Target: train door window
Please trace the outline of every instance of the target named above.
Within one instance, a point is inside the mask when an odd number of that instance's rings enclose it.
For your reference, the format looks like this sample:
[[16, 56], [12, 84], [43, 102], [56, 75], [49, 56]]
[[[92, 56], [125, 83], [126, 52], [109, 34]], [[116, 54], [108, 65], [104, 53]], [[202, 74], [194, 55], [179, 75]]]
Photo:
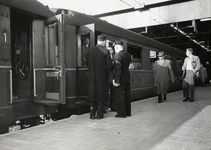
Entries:
[[141, 69], [142, 67], [142, 48], [140, 47], [128, 44], [127, 47], [128, 52], [131, 54], [131, 62], [129, 68], [130, 69]]
[[46, 43], [47, 44], [46, 47], [47, 61], [47, 65], [58, 65], [59, 61], [58, 43], [59, 43], [58, 40], [59, 40], [58, 37], [58, 23], [56, 22], [57, 23], [49, 24], [47, 25], [46, 30], [46, 36], [47, 34]]
[[89, 48], [91, 48], [95, 46], [95, 25], [93, 24], [87, 24], [89, 25], [84, 25], [79, 27], [77, 33], [78, 31], [77, 36], [77, 66], [80, 67], [87, 67], [86, 59], [86, 55]]

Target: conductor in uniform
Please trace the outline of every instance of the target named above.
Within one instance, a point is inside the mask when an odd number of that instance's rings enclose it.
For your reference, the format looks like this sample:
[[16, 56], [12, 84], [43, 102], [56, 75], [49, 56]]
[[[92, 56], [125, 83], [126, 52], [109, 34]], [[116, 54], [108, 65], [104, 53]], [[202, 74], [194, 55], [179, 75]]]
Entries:
[[97, 44], [95, 47], [88, 49], [88, 51], [86, 57], [88, 68], [88, 92], [90, 104], [90, 119], [100, 119], [104, 118], [104, 103], [108, 101], [109, 85], [109, 76], [112, 71], [113, 68], [109, 50], [107, 49], [106, 48], [106, 36], [104, 35], [99, 35], [97, 38]]
[[113, 81], [114, 91], [114, 98], [116, 109], [117, 115], [115, 115], [115, 117], [120, 118], [124, 118], [127, 116], [131, 116], [131, 97], [130, 78], [129, 65], [131, 61], [131, 57], [130, 54], [123, 49], [123, 42], [119, 40], [117, 40], [116, 42], [115, 40], [114, 46], [115, 52], [116, 54], [114, 58], [114, 69], [113, 73], [114, 73], [113, 77], [114, 77]]

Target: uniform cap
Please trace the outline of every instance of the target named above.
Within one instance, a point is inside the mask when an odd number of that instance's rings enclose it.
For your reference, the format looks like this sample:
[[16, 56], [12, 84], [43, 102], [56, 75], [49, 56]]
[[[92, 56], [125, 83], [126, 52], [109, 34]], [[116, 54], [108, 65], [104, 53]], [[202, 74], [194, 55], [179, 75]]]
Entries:
[[105, 39], [107, 38], [106, 35], [98, 35], [97, 39], [101, 41], [107, 40]]
[[116, 40], [114, 43], [114, 45], [122, 45], [123, 47], [123, 42], [119, 40]]

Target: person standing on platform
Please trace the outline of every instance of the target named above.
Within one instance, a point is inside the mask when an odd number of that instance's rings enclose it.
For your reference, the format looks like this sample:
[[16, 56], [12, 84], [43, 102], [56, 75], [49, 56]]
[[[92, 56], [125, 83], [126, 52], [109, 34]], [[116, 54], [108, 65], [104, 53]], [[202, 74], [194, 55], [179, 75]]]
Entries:
[[114, 72], [113, 70], [114, 76], [113, 82], [114, 90], [114, 98], [116, 109], [117, 115], [115, 115], [115, 117], [120, 118], [124, 118], [127, 116], [131, 116], [131, 97], [130, 78], [129, 65], [131, 61], [131, 55], [123, 49], [123, 47], [124, 43], [122, 41], [118, 40], [114, 43], [115, 54], [116, 52], [114, 59]]
[[158, 103], [162, 103], [162, 101], [166, 101], [167, 97], [168, 96], [166, 96], [169, 90], [169, 81], [170, 79], [173, 83], [175, 79], [175, 78], [173, 73], [171, 65], [169, 60], [167, 60], [164, 58], [165, 56], [163, 51], [162, 51], [158, 53], [158, 58], [160, 59], [156, 61], [154, 65], [154, 79], [155, 83], [157, 86], [158, 102]]
[[108, 101], [109, 85], [109, 75], [112, 71], [112, 61], [111, 59], [109, 50], [105, 48], [106, 46], [106, 36], [104, 35], [99, 35], [97, 38], [97, 44], [95, 47], [88, 49], [88, 51], [86, 57], [88, 68], [88, 88], [90, 104], [90, 119], [100, 119], [104, 118], [104, 103]]
[[[109, 76], [109, 92], [110, 90], [109, 100], [107, 104], [105, 110], [106, 108], [105, 113], [107, 109], [110, 108], [112, 112], [113, 111], [116, 111], [115, 106], [115, 104], [113, 96], [113, 87], [114, 89], [113, 84], [113, 70], [112, 72]], [[112, 64], [114, 64], [114, 60], [115, 52], [113, 48], [112, 47], [108, 47], [109, 52], [110, 50], [110, 55], [112, 62]]]
[[182, 75], [183, 81], [183, 96], [186, 98], [182, 101], [185, 102], [189, 100], [190, 102], [194, 102], [194, 78], [198, 76], [199, 76], [200, 62], [200, 61], [199, 57], [192, 54], [193, 53], [193, 49], [191, 48], [187, 48], [186, 51], [186, 57], [182, 67], [183, 73], [183, 77]]
[[201, 63], [200, 73], [200, 77], [202, 86], [205, 86], [206, 84], [207, 75], [207, 71], [205, 67], [204, 68], [203, 63]]

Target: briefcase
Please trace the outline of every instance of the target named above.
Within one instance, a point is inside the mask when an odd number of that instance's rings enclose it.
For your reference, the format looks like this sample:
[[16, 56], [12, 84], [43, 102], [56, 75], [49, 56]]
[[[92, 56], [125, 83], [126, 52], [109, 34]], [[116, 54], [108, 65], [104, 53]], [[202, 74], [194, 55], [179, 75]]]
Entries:
[[153, 93], [156, 94], [157, 94], [159, 89], [159, 84], [160, 86], [159, 82], [154, 82], [153, 89]]

